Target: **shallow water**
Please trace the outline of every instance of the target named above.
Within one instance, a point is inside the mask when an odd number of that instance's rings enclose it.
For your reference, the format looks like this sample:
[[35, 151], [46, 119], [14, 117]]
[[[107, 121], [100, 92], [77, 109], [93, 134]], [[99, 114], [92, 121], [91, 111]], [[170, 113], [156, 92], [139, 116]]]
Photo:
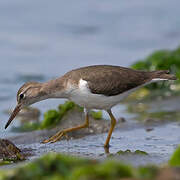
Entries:
[[[167, 162], [178, 145], [180, 140], [180, 126], [179, 119], [171, 113], [171, 118], [164, 116], [156, 118], [152, 118], [147, 121], [137, 121], [136, 115], [140, 113], [134, 112], [131, 114], [127, 114], [130, 116], [125, 116], [125, 122], [117, 123], [116, 129], [113, 133], [110, 144], [109, 152], [108, 153], [104, 150], [103, 145], [107, 136], [107, 133], [93, 135], [92, 131], [92, 125], [90, 125], [91, 128], [89, 129], [90, 135], [88, 135], [84, 132], [79, 133], [81, 138], [77, 139], [64, 140], [54, 143], [45, 144], [41, 144], [40, 141], [45, 138], [44, 135], [49, 136], [47, 134], [49, 131], [44, 132], [43, 135], [39, 130], [35, 133], [25, 133], [21, 134], [21, 137], [13, 138], [13, 142], [15, 141], [16, 145], [22, 149], [27, 149], [32, 150], [32, 156], [28, 158], [32, 160], [48, 152], [60, 152], [68, 154], [103, 160], [107, 157], [112, 158], [119, 161], [123, 161], [126, 163], [132, 164], [136, 166], [148, 164], [158, 164], [167, 163]], [[167, 103], [173, 107], [179, 101], [179, 97], [172, 98], [161, 100], [154, 102], [146, 102], [149, 108], [147, 114], [151, 115], [151, 112], [158, 112], [158, 108], [162, 112], [165, 110], [167, 113]], [[110, 126], [104, 123], [107, 121], [99, 120], [94, 120], [94, 123], [90, 118], [90, 123], [96, 124], [95, 126], [98, 130], [101, 126], [105, 128]], [[139, 154], [135, 154], [131, 153], [118, 155], [117, 152], [121, 150], [122, 151], [130, 150], [131, 152], [135, 152], [136, 150], [145, 151], [148, 155]], [[67, 123], [71, 125], [72, 116], [76, 119], [81, 118], [75, 113], [72, 112], [65, 118]], [[179, 108], [177, 105], [174, 109], [174, 111], [179, 112]], [[97, 127], [96, 121], [101, 122]], [[64, 120], [62, 124], [58, 129], [63, 127]], [[31, 137], [31, 140], [28, 138]], [[141, 102], [141, 106], [143, 105]], [[122, 115], [126, 115], [125, 113]]]
[[[180, 130], [180, 126], [176, 123], [167, 124], [162, 126], [155, 127], [153, 131], [148, 132], [143, 128], [138, 127], [130, 130], [116, 130], [113, 134], [110, 145], [109, 153], [114, 156], [109, 157], [118, 160], [124, 161], [131, 164], [135, 165], [156, 164], [160, 164], [164, 163], [168, 161], [175, 148], [177, 147], [180, 140], [180, 136], [179, 132]], [[31, 160], [40, 156], [48, 152], [62, 152], [68, 154], [81, 156], [90, 158], [103, 159], [109, 156], [105, 151], [103, 147], [107, 134], [100, 134], [98, 135], [92, 135], [88, 136], [78, 139], [72, 139], [68, 141], [64, 140], [55, 143], [43, 144], [39, 143], [25, 144], [18, 145], [18, 147], [23, 148], [33, 149], [34, 155], [29, 159]], [[149, 155], [136, 155], [132, 154], [124, 155], [119, 155], [115, 154], [120, 150], [124, 151], [128, 149], [133, 152], [137, 150], [145, 151]]]

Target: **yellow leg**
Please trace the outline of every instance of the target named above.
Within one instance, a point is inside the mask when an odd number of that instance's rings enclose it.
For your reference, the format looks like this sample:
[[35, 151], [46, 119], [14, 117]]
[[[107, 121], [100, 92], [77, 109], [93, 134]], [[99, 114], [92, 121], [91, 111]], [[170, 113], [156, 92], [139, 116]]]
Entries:
[[65, 129], [61, 131], [58, 132], [54, 135], [48, 139], [45, 140], [41, 143], [46, 143], [50, 142], [53, 143], [59, 140], [64, 136], [66, 136], [66, 133], [70, 132], [84, 128], [88, 127], [89, 125], [89, 116], [87, 112], [85, 115], [85, 123], [81, 125], [71, 128]]
[[113, 131], [116, 124], [116, 120], [111, 111], [112, 110], [109, 110], [107, 111], [111, 119], [111, 125], [110, 129], [108, 133], [108, 135], [105, 142], [104, 147], [107, 148], [109, 147], [109, 142]]

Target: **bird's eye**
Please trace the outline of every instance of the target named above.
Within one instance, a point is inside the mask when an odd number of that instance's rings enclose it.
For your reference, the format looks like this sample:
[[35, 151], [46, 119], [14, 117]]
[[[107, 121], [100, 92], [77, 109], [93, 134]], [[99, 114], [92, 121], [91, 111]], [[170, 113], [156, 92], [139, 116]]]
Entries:
[[19, 96], [21, 100], [22, 99], [24, 98], [24, 94], [20, 94]]

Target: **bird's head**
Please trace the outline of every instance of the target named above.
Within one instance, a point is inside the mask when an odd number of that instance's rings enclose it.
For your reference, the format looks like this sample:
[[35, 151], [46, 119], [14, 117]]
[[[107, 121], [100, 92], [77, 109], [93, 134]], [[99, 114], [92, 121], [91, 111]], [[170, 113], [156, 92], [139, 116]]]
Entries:
[[43, 91], [41, 90], [42, 84], [37, 82], [27, 82], [29, 83], [25, 83], [18, 91], [17, 96], [17, 104], [8, 121], [5, 127], [5, 129], [6, 129], [18, 113], [22, 108], [30, 105], [41, 100], [44, 95]]

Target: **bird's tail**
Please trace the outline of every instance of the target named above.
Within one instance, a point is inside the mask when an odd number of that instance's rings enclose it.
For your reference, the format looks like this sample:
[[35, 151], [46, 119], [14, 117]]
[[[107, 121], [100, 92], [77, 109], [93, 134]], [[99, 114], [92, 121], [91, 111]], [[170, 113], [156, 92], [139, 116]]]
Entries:
[[168, 70], [160, 70], [158, 71], [152, 71], [151, 74], [152, 79], [167, 80], [177, 80], [177, 78], [174, 74], [170, 74], [170, 71]]

